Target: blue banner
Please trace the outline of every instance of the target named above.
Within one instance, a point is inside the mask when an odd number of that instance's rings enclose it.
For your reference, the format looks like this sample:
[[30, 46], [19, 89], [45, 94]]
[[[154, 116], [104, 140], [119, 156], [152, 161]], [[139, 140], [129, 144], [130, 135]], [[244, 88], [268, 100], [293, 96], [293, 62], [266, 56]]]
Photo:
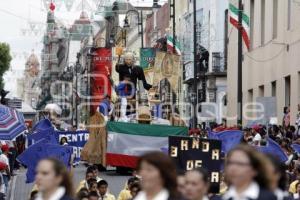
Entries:
[[243, 137], [243, 132], [239, 130], [228, 130], [220, 132], [216, 133], [208, 131], [208, 138], [211, 139], [221, 140], [222, 144], [222, 152], [227, 153], [233, 148], [239, 144], [240, 144]]
[[270, 154], [275, 156], [282, 162], [286, 162], [288, 159], [288, 157], [281, 148], [275, 141], [270, 138], [267, 138], [267, 144], [266, 146], [262, 146], [258, 147], [258, 150], [263, 153]]
[[80, 154], [85, 144], [88, 140], [89, 136], [89, 132], [86, 130], [82, 130], [78, 131], [56, 131], [58, 138], [59, 142], [63, 136], [64, 137], [67, 139], [68, 145], [73, 147], [73, 153], [75, 157], [74, 159], [74, 163], [76, 163], [80, 161]]

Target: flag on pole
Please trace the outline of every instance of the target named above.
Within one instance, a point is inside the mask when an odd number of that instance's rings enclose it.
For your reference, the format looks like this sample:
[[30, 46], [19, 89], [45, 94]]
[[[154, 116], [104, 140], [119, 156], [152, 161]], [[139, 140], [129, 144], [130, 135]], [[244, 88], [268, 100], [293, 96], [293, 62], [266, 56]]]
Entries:
[[[250, 28], [249, 21], [250, 23], [249, 17], [244, 13], [242, 13], [242, 28], [241, 26], [242, 35], [243, 39], [248, 50], [249, 50], [250, 46], [249, 32]], [[235, 27], [238, 29], [239, 29], [239, 24], [238, 20], [239, 14], [239, 9], [232, 4], [229, 4], [230, 16], [230, 23]]]
[[[169, 35], [167, 35], [167, 50], [171, 52], [173, 52], [174, 42], [173, 36]], [[181, 50], [179, 49], [181, 49], [179, 41], [175, 39], [175, 52], [177, 55], [181, 55]]]

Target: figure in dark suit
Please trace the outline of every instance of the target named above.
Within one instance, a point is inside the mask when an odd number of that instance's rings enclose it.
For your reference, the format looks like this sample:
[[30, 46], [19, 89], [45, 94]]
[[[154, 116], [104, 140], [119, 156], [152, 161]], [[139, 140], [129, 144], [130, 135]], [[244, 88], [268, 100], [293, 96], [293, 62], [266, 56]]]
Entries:
[[116, 66], [116, 70], [119, 74], [119, 80], [120, 82], [123, 81], [125, 76], [128, 77], [130, 77], [130, 80], [135, 87], [135, 89], [137, 85], [137, 81], [140, 80], [143, 82], [143, 87], [147, 90], [149, 90], [152, 86], [149, 84], [147, 82], [145, 78], [144, 72], [142, 68], [134, 65], [134, 55], [131, 53], [129, 52], [125, 54], [125, 57], [124, 64], [117, 64]]

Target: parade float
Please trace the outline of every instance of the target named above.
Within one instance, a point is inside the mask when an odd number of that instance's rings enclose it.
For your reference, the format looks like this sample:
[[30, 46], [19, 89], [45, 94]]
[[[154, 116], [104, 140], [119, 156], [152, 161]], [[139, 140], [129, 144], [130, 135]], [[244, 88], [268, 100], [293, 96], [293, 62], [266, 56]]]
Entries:
[[[117, 94], [116, 89], [118, 84], [123, 81], [119, 72], [121, 70], [116, 68], [120, 63], [124, 63], [124, 57], [129, 50], [125, 50], [120, 47], [111, 49], [101, 48], [96, 50], [97, 57], [94, 60], [94, 77], [99, 77], [94, 79], [92, 91], [92, 95], [91, 118], [87, 126], [90, 133], [89, 141], [86, 144], [81, 153], [81, 159], [90, 163], [102, 164], [108, 166], [132, 168], [136, 167], [137, 158], [147, 152], [152, 151], [159, 151], [168, 152], [168, 136], [188, 136], [188, 129], [185, 122], [180, 119], [178, 112], [174, 112], [178, 98], [178, 85], [180, 60], [180, 56], [170, 53], [159, 51], [153, 48], [140, 49], [139, 53], [130, 52], [134, 55], [134, 61], [143, 71], [146, 83], [138, 77], [134, 98], [127, 98], [126, 120], [122, 117], [121, 106], [122, 108], [121, 96]], [[98, 105], [105, 101], [105, 94], [109, 95], [115, 111], [106, 116], [99, 112]], [[151, 83], [152, 88], [147, 88], [147, 84]]]

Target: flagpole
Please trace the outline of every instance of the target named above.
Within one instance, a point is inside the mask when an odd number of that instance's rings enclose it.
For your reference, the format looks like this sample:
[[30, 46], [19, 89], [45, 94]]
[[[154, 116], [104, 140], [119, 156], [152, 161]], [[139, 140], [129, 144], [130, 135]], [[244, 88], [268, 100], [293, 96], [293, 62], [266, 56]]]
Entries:
[[193, 89], [193, 124], [193, 128], [197, 128], [197, 61], [196, 63], [197, 55], [197, 31], [196, 6], [196, 0], [194, 0], [193, 3], [193, 22], [194, 28], [193, 32], [194, 32], [193, 38], [194, 42], [194, 72]]
[[243, 60], [242, 49], [243, 51], [242, 44], [242, 21], [243, 9], [242, 0], [239, 0], [239, 4], [238, 21], [238, 59], [237, 82], [237, 99], [238, 105], [237, 109], [238, 115], [238, 124], [241, 125], [243, 124], [243, 106], [242, 101], [243, 97], [242, 88], [243, 90], [242, 83], [242, 64]]

